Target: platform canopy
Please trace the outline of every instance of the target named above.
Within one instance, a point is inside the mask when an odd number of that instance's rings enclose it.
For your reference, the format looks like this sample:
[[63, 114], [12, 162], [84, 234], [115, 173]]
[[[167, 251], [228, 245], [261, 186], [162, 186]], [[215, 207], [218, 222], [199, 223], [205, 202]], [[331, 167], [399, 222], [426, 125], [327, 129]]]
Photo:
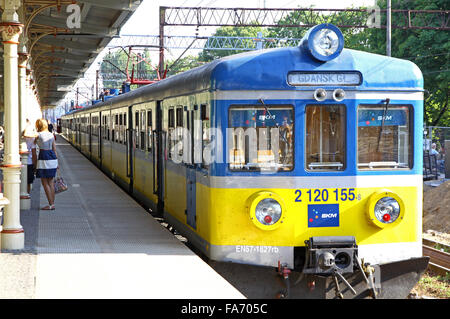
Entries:
[[[67, 94], [70, 89], [89, 67], [98, 55], [114, 37], [119, 35], [120, 29], [131, 16], [143, 0], [22, 0], [22, 6], [18, 11], [20, 21], [24, 24], [22, 41], [19, 47], [19, 52], [23, 51], [24, 44], [29, 55], [28, 70], [31, 74], [33, 89], [42, 108], [54, 107]], [[3, 105], [3, 77], [0, 77], [0, 104]], [[3, 74], [3, 53], [0, 51], [0, 74]]]

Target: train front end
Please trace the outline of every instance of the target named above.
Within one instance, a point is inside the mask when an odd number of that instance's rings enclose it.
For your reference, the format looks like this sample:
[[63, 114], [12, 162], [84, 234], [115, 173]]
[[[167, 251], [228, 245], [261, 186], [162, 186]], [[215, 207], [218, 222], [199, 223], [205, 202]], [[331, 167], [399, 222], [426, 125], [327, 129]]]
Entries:
[[299, 47], [270, 50], [237, 56], [218, 64], [212, 75], [212, 127], [220, 128], [224, 135], [215, 139], [215, 162], [211, 167], [211, 178], [206, 191], [211, 199], [198, 204], [198, 211], [210, 211], [204, 233], [199, 227], [200, 234], [207, 242], [205, 251], [211, 259], [251, 265], [269, 266], [298, 271], [309, 286], [320, 282], [336, 289], [324, 290], [324, 295], [342, 296], [405, 297], [427, 267], [428, 259], [422, 256], [422, 164], [423, 78], [417, 66], [408, 61], [344, 48], [343, 36], [338, 28], [328, 23], [310, 29]]

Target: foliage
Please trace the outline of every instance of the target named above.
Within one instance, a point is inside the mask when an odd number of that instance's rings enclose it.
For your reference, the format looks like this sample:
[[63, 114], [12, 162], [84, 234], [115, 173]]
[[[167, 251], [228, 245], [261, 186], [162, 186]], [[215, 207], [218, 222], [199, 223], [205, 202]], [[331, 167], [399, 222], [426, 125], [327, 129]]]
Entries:
[[203, 63], [199, 61], [198, 57], [196, 57], [191, 55], [189, 56], [183, 57], [178, 59], [178, 60], [173, 61], [169, 61], [165, 64], [167, 64], [169, 69], [167, 73], [167, 76], [169, 76], [186, 71], [199, 66], [203, 64]]
[[[420, 30], [419, 29], [392, 29], [391, 36], [391, 56], [409, 60], [415, 63], [422, 71], [424, 78], [424, 87], [426, 91], [424, 103], [424, 117], [425, 125], [442, 126], [450, 126], [450, 110], [449, 101], [450, 89], [449, 85], [450, 79], [450, 43], [447, 31], [437, 30]], [[346, 48], [365, 51], [382, 55], [386, 54], [386, 28], [342, 28]], [[303, 24], [326, 20], [325, 22], [342, 25], [351, 25], [353, 21], [364, 21], [365, 12], [339, 12], [335, 14], [319, 17], [318, 13], [310, 13], [308, 17], [303, 13], [296, 11], [277, 22], [279, 25], [296, 23]], [[218, 29], [215, 36], [249, 36], [254, 37], [259, 30], [266, 37], [289, 38], [302, 38], [306, 32], [308, 28], [297, 28], [275, 27], [264, 29], [257, 27], [246, 28], [240, 27], [224, 27]], [[448, 0], [399, 0], [392, 3], [392, 9], [437, 10], [448, 10]], [[208, 61], [239, 52], [234, 50], [218, 51], [212, 51], [204, 50], [199, 57], [201, 61]], [[377, 6], [382, 9], [386, 9], [386, 0], [377, 0]], [[386, 16], [381, 14], [381, 25], [386, 25]], [[393, 15], [392, 19], [400, 19], [401, 17]]]
[[449, 276], [437, 276], [429, 271], [427, 271], [421, 278], [417, 284], [414, 288], [412, 292], [416, 293], [420, 296], [426, 296], [439, 299], [450, 299], [450, 285]]
[[[409, 60], [413, 62], [421, 69], [424, 79], [424, 87], [426, 91], [424, 102], [424, 117], [425, 125], [440, 126], [450, 126], [450, 112], [449, 101], [450, 89], [449, 85], [450, 81], [450, 64], [449, 60], [450, 52], [450, 43], [447, 31], [437, 30], [397, 29], [392, 29], [392, 56]], [[393, 9], [436, 10], [448, 10], [449, 1], [445, 0], [403, 0], [393, 2]], [[381, 50], [385, 50], [385, 42], [381, 41], [385, 30], [377, 30], [377, 32], [372, 32], [371, 43], [378, 43]], [[382, 8], [386, 8], [385, 1], [378, 0], [378, 5]], [[381, 23], [385, 23], [384, 17]]]

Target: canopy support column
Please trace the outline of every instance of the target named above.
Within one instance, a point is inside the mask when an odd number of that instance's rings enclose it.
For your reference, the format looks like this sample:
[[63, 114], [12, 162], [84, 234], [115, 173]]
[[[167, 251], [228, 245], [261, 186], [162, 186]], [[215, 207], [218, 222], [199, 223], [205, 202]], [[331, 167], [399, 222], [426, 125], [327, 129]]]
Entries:
[[24, 26], [19, 22], [16, 10], [22, 5], [20, 0], [0, 1], [0, 3], [3, 8], [2, 21], [0, 24], [0, 31], [2, 35], [4, 47], [4, 115], [5, 137], [4, 160], [1, 166], [4, 178], [4, 195], [9, 199], [10, 204], [4, 208], [3, 227], [1, 233], [1, 248], [9, 250], [20, 250], [24, 249], [24, 231], [20, 221], [20, 171], [22, 166], [19, 151], [19, 134], [18, 67], [18, 52], [19, 37]]

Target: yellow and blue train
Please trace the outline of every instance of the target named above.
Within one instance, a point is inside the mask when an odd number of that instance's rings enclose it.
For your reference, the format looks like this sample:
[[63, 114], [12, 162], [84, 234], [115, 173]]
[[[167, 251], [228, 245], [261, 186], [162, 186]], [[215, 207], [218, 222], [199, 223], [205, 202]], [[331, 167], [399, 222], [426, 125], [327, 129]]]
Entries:
[[330, 24], [321, 24], [309, 30], [298, 47], [270, 49], [230, 56], [65, 115], [61, 118], [62, 132], [67, 139], [112, 178], [155, 213], [159, 213], [197, 249], [213, 261], [277, 268], [292, 296], [295, 285], [289, 283], [291, 271], [299, 273], [305, 297], [405, 297], [427, 267], [428, 259], [422, 256], [422, 169], [423, 78], [418, 66], [408, 61], [344, 48], [343, 36], [338, 28]]

